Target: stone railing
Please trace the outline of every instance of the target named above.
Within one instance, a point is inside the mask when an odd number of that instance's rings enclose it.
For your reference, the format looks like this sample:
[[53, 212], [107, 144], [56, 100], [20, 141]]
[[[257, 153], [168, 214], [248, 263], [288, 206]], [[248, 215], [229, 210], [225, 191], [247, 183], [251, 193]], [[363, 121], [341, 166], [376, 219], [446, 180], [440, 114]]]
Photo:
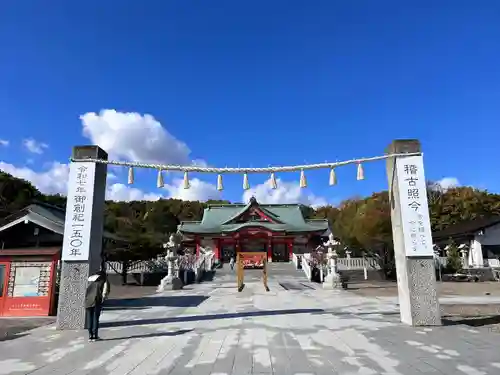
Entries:
[[301, 266], [308, 280], [311, 281], [312, 277], [312, 270], [310, 264], [311, 259], [311, 255], [308, 253], [302, 255], [302, 259]]

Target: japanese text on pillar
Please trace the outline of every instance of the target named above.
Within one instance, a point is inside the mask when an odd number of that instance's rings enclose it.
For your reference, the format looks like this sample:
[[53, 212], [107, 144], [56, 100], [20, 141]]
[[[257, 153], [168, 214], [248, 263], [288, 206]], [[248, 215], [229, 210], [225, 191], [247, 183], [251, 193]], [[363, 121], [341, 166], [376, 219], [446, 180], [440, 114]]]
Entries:
[[[424, 249], [427, 245], [426, 231], [424, 224], [424, 216], [421, 211], [422, 207], [421, 194], [426, 194], [426, 191], [420, 191], [419, 186], [419, 166], [412, 164], [405, 164], [403, 169], [404, 171], [404, 181], [406, 182], [407, 188], [406, 195], [407, 193], [408, 208], [409, 208], [416, 213], [409, 221], [409, 225], [412, 248], [411, 247], [412, 252], [417, 252], [419, 245]], [[424, 205], [423, 209], [428, 209]]]
[[87, 197], [88, 175], [86, 166], [79, 166], [77, 170], [76, 181], [76, 190], [73, 198], [72, 213], [71, 232], [69, 244], [69, 256], [78, 257], [82, 255], [83, 236], [85, 223], [85, 209]]

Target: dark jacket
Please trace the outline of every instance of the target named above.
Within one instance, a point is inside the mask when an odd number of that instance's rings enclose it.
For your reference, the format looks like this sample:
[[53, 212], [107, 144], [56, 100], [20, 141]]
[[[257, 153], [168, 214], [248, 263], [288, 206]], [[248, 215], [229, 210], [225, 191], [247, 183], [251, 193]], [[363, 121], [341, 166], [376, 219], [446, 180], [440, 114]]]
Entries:
[[110, 285], [106, 277], [102, 275], [99, 274], [90, 276], [88, 280], [88, 284], [86, 292], [85, 304], [85, 308], [91, 308], [97, 306], [101, 306], [109, 294], [110, 290]]

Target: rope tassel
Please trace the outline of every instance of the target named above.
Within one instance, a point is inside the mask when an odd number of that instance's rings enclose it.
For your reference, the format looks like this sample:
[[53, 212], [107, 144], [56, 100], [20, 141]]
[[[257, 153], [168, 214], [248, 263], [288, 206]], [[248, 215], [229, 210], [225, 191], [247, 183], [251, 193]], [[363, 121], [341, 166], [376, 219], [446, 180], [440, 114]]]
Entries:
[[272, 171], [270, 179], [272, 189], [277, 189], [278, 185], [277, 187], [277, 181], [275, 175], [274, 171], [273, 173]]
[[248, 175], [245, 171], [243, 178], [243, 189], [245, 190], [249, 190], [250, 188], [248, 177]]
[[134, 171], [132, 167], [130, 167], [128, 173], [128, 184], [133, 184], [134, 182]]
[[190, 184], [189, 180], [188, 173], [187, 171], [184, 172], [183, 187], [184, 189], [188, 189], [190, 188]]
[[220, 173], [217, 178], [217, 189], [218, 191], [222, 191], [223, 189], [223, 181], [222, 176]]
[[337, 183], [337, 179], [336, 175], [335, 168], [331, 168], [330, 172], [329, 181], [329, 185], [332, 186], [336, 185]]
[[161, 168], [158, 172], [157, 181], [157, 187], [159, 188], [163, 188], [164, 186], [164, 181], [163, 176]]
[[304, 171], [305, 170], [301, 170], [300, 179], [300, 188], [306, 188], [307, 186], [307, 182], [306, 177]]
[[362, 165], [361, 163], [358, 163], [357, 170], [357, 180], [363, 180], [365, 179], [363, 166]]

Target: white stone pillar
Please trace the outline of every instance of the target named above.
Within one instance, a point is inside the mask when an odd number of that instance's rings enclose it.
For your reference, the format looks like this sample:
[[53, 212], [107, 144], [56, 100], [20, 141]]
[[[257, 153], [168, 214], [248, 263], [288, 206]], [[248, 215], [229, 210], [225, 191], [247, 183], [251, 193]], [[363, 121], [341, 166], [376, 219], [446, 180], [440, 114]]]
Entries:
[[[103, 226], [103, 217], [107, 171], [107, 164], [71, 162], [70, 166], [62, 256], [61, 274], [57, 318], [57, 329], [83, 329], [85, 325], [85, 312], [84, 305], [88, 276], [100, 270], [102, 262]], [[107, 159], [107, 153], [97, 146], [75, 146], [73, 150], [73, 159], [80, 159], [91, 158], [98, 159]]]
[[[389, 185], [389, 196], [391, 207], [391, 216], [395, 257], [396, 263], [401, 322], [415, 326], [424, 326], [441, 325], [441, 316], [436, 284], [434, 257], [429, 215], [426, 185], [422, 156], [404, 156], [387, 159], [387, 170]], [[421, 151], [420, 141], [416, 140], [394, 140], [387, 150], [387, 154], [417, 153]]]
[[[474, 267], [484, 267], [484, 261], [482, 249], [482, 245], [479, 239], [475, 238], [471, 241], [470, 256], [472, 256], [468, 259], [472, 260], [471, 265]], [[478, 237], [480, 236], [475, 236]]]

